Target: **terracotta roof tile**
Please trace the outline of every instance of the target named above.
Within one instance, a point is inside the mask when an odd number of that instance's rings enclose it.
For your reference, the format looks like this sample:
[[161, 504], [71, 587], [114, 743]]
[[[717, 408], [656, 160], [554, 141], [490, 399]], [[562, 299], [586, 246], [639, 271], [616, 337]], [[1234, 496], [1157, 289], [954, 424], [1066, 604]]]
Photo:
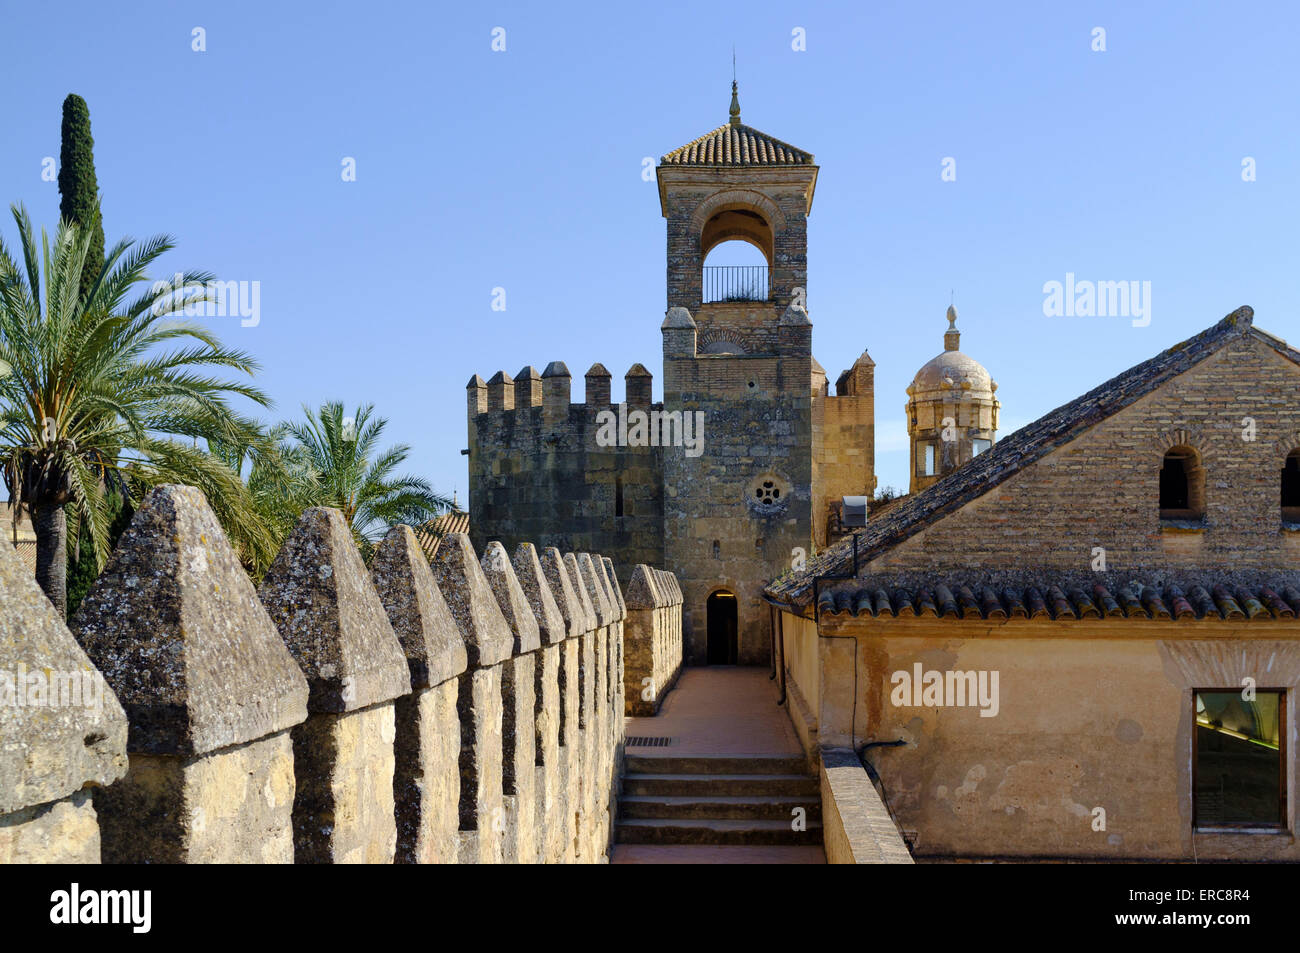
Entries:
[[746, 125], [725, 124], [663, 156], [660, 163], [671, 166], [809, 166], [815, 164], [813, 155]]
[[864, 585], [851, 580], [818, 592], [819, 615], [835, 617], [913, 618], [920, 616], [956, 623], [965, 620], [995, 621], [1045, 619], [1060, 621], [1138, 619], [1151, 621], [1192, 620], [1228, 621], [1294, 619], [1300, 611], [1300, 590], [1286, 585], [1284, 597], [1268, 586], [1234, 586], [1230, 595], [1226, 584], [1210, 580], [1183, 589], [1176, 585], [1141, 586], [1140, 599], [1127, 586], [1120, 589], [1118, 597], [1102, 584], [1096, 584], [1091, 597], [1077, 584], [1060, 585], [1046, 580], [1042, 586], [1005, 587], [1000, 590], [991, 585], [938, 583], [933, 590], [920, 589], [914, 612], [912, 592], [901, 586]]
[[458, 510], [443, 514], [413, 529], [422, 548], [428, 558], [432, 560], [438, 550], [441, 539], [448, 534], [459, 533], [468, 534], [470, 526], [469, 513]]

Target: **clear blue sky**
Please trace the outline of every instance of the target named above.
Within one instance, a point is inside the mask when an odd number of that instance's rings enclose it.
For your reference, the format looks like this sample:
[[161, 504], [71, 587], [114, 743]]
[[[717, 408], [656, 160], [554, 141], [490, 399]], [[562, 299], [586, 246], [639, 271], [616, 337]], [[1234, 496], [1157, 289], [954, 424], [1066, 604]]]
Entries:
[[[661, 377], [665, 226], [641, 159], [662, 154], [726, 121], [734, 43], [744, 122], [814, 153], [821, 171], [809, 228], [809, 302], [815, 354], [833, 378], [867, 347], [875, 360], [879, 482], [906, 486], [905, 387], [917, 368], [942, 348], [943, 315], [954, 289], [966, 351], [984, 362], [1000, 385], [1004, 434], [1247, 303], [1260, 326], [1295, 341], [1300, 148], [1295, 43], [1300, 16], [1294, 3], [730, 4], [129, 3], [4, 3], [0, 48], [6, 95], [0, 181], [46, 225], [57, 219], [57, 185], [40, 180], [42, 158], [58, 155], [61, 100], [74, 91], [89, 101], [108, 239], [172, 232], [181, 244], [168, 263], [262, 284], [260, 325], [219, 318], [227, 340], [256, 354], [279, 417], [329, 398], [373, 402], [391, 421], [390, 438], [413, 446], [411, 468], [465, 499], [465, 381], [564, 359], [576, 379], [596, 360], [612, 371], [617, 401], [627, 367], [639, 360]], [[1043, 317], [1043, 285], [1070, 272], [1082, 279], [1151, 281], [1152, 323], [1139, 329], [1127, 318]], [[341, 181], [341, 161], [356, 158], [357, 182]], [[489, 308], [496, 286], [508, 292], [504, 315]], [[956, 182], [941, 181], [943, 157], [956, 159]], [[193, 27], [206, 30], [206, 52], [191, 51]], [[1242, 182], [1242, 159], [1255, 158], [1257, 181]], [[1106, 29], [1106, 52], [1093, 52], [1092, 28]], [[496, 26], [506, 28], [506, 52], [491, 51]], [[806, 51], [791, 49], [795, 27], [806, 31]]]

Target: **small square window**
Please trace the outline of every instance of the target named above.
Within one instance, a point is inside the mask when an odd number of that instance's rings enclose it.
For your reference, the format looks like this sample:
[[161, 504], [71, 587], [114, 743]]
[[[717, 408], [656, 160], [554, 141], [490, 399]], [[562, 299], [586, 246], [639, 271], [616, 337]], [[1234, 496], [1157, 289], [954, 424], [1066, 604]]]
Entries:
[[1244, 699], [1242, 690], [1194, 692], [1195, 718], [1194, 765], [1194, 825], [1199, 829], [1238, 828], [1282, 828], [1285, 824], [1285, 692], [1258, 690], [1252, 699]]

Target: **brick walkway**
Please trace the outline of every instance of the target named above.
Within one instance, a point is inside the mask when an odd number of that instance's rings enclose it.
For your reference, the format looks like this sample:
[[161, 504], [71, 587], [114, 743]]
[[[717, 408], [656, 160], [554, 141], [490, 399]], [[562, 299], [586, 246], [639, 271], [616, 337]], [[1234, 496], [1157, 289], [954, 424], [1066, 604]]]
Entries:
[[652, 717], [631, 717], [626, 720], [627, 737], [671, 737], [672, 744], [663, 748], [628, 746], [627, 754], [648, 757], [686, 757], [696, 755], [747, 755], [802, 756], [803, 751], [785, 710], [777, 705], [778, 692], [767, 668], [747, 667], [686, 667], [663, 703], [658, 714]]
[[[746, 772], [746, 778], [716, 778], [708, 783], [785, 784], [790, 779], [768, 777], [768, 772], [791, 770], [772, 766], [802, 760], [803, 752], [784, 709], [777, 706], [777, 689], [766, 668], [732, 667], [686, 668], [656, 716], [627, 718], [628, 738], [670, 738], [670, 744], [660, 747], [629, 745], [627, 755], [643, 785], [658, 777], [658, 784], [672, 783], [655, 774], [654, 760], [663, 760], [664, 771], [710, 772], [707, 766], [727, 763], [717, 759], [784, 759], [767, 762], [755, 761], [753, 769], [731, 767], [727, 770]], [[825, 863], [824, 851], [818, 845], [772, 844], [617, 843], [609, 859], [616, 864], [790, 864]], [[786, 823], [761, 822], [757, 825], [739, 821], [706, 822], [713, 827], [789, 827]], [[650, 798], [627, 794], [636, 786], [625, 780], [625, 815]], [[783, 789], [776, 787], [758, 793], [778, 795]], [[660, 800], [669, 803], [691, 798], [666, 797]], [[676, 776], [682, 782], [697, 776], [689, 774]], [[781, 801], [781, 796], [754, 800]]]

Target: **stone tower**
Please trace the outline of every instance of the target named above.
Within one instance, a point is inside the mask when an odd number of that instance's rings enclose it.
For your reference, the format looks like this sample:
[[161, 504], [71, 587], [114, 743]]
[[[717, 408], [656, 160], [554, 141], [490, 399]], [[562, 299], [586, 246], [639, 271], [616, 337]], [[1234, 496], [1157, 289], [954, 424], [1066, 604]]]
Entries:
[[[573, 402], [570, 370], [553, 360], [541, 374], [528, 365], [512, 376], [500, 370], [487, 381], [475, 373], [467, 384], [470, 534], [477, 548], [497, 539], [511, 551], [521, 542], [608, 554], [624, 574], [639, 563], [672, 568], [682, 588], [686, 663], [765, 664], [771, 659], [772, 629], [762, 589], [843, 533], [840, 504], [844, 495], [870, 495], [874, 488], [874, 363], [865, 350], [836, 380], [835, 395], [811, 351], [812, 324], [808, 317], [806, 225], [818, 173], [812, 155], [743, 124], [734, 82], [729, 121], [662, 158], [657, 173], [661, 212], [667, 222], [667, 312], [663, 324], [663, 402], [654, 403], [651, 372], [637, 363], [625, 374], [625, 402], [612, 404], [610, 371], [596, 363], [586, 372], [583, 402]], [[745, 241], [762, 252], [765, 265], [705, 267], [710, 250], [726, 241]]]
[[911, 456], [910, 493], [924, 489], [983, 451], [989, 449], [995, 441], [1000, 402], [995, 396], [997, 386], [986, 369], [977, 361], [960, 351], [960, 331], [956, 328], [957, 314], [955, 307], [950, 306], [947, 312], [949, 326], [944, 335], [944, 351], [921, 367], [907, 391], [909, 398], [906, 407]]
[[[766, 581], [789, 569], [793, 553], [810, 550], [813, 520], [813, 397], [825, 393], [825, 375], [813, 360], [807, 304], [806, 220], [810, 211], [818, 170], [812, 155], [742, 123], [734, 82], [729, 121], [663, 157], [656, 171], [662, 212], [667, 221], [667, 315], [663, 323], [664, 410], [703, 421], [702, 452], [693, 456], [676, 447], [663, 448], [664, 558], [684, 586], [683, 619], [688, 663], [763, 663], [770, 657], [768, 610], [760, 595]], [[767, 267], [704, 268], [708, 251], [726, 240], [744, 240], [762, 251]]]

